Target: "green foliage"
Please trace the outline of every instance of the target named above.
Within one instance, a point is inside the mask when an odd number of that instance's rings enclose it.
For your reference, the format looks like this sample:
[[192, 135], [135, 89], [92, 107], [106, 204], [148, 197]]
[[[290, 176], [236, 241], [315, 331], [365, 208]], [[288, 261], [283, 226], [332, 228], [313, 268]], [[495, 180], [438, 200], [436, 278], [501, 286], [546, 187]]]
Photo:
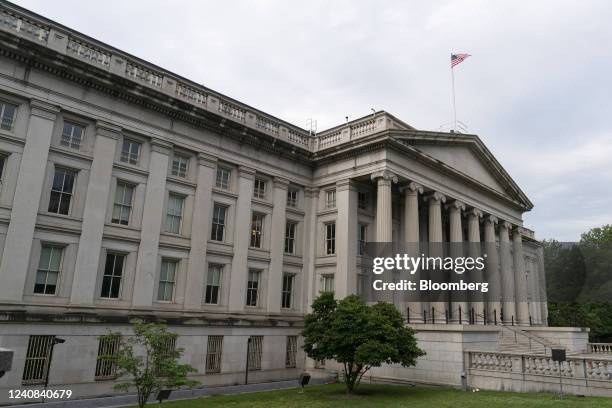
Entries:
[[579, 243], [575, 245], [564, 245], [556, 241], [544, 241], [544, 253], [548, 297], [549, 325], [554, 326], [579, 326], [591, 328], [590, 339], [595, 342], [608, 342], [612, 340], [612, 225], [605, 225], [600, 228], [594, 228], [583, 234]]
[[405, 367], [415, 365], [418, 357], [426, 354], [417, 345], [413, 330], [404, 326], [403, 318], [393, 305], [381, 302], [371, 306], [366, 305], [358, 296], [351, 295], [338, 302], [334, 298], [332, 293], [323, 293], [312, 303], [313, 312], [305, 316], [305, 326], [302, 334], [304, 338], [304, 349], [308, 356], [316, 360], [332, 359], [342, 364], [347, 393], [351, 394], [365, 373], [372, 367], [377, 367], [383, 364], [400, 364]]
[[177, 336], [175, 333], [168, 332], [166, 326], [158, 324], [135, 322], [133, 325], [134, 335], [125, 339], [118, 333], [113, 333], [100, 337], [113, 341], [119, 340], [119, 347], [116, 353], [105, 358], [113, 362], [117, 368], [117, 374], [120, 382], [113, 387], [118, 390], [128, 391], [134, 388], [138, 395], [138, 401], [139, 407], [144, 407], [151, 394], [156, 393], [163, 389], [172, 389], [187, 386], [191, 387], [198, 384], [198, 382], [187, 378], [187, 374], [196, 370], [187, 364], [180, 364], [176, 361], [181, 357], [183, 350], [174, 347]]

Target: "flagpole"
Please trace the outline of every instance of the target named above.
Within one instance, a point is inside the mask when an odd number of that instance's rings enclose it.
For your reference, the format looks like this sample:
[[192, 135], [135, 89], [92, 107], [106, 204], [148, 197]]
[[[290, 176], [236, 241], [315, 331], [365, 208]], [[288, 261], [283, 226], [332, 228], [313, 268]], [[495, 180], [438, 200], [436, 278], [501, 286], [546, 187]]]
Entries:
[[452, 87], [452, 92], [453, 112], [453, 119], [454, 117], [453, 124], [453, 131], [456, 131], [457, 125], [456, 107], [455, 92], [455, 91], [454, 70], [452, 64], [451, 67]]

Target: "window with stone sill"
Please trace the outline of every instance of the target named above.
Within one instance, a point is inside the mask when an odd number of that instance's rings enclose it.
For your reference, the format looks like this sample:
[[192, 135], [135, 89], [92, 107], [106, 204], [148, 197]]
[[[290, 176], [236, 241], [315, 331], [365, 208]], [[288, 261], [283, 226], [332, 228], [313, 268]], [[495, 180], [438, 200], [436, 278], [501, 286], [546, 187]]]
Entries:
[[220, 298], [221, 287], [221, 283], [223, 271], [223, 265], [210, 264], [208, 270], [206, 287], [205, 292], [205, 304], [212, 304], [214, 305], [219, 304]]
[[186, 178], [188, 173], [189, 163], [190, 160], [188, 156], [179, 154], [175, 154], [172, 161], [171, 175], [182, 178]]
[[223, 167], [219, 167], [217, 168], [216, 177], [216, 187], [221, 189], [228, 190], [230, 189], [231, 175], [231, 170], [228, 169]]
[[291, 309], [293, 306], [293, 292], [295, 276], [294, 274], [284, 273], [283, 276], [281, 296], [281, 308], [286, 309]]
[[361, 191], [359, 191], [358, 194], [358, 208], [363, 210], [367, 210], [368, 206], [368, 196], [367, 192]]
[[52, 295], [56, 294], [57, 286], [61, 270], [63, 252], [63, 248], [59, 246], [47, 245], [42, 245], [38, 267], [35, 280], [34, 291], [35, 294], [41, 294]]
[[325, 247], [326, 255], [335, 255], [335, 244], [336, 230], [336, 226], [334, 222], [325, 224]]
[[287, 194], [287, 206], [293, 208], [297, 208], [298, 204], [298, 195], [299, 191], [297, 189], [289, 188]]
[[118, 180], [115, 193], [115, 197], [111, 222], [115, 224], [125, 225], [129, 225], [130, 218], [131, 214], [134, 191], [135, 187], [132, 185]]
[[250, 247], [257, 248], [261, 248], [262, 244], [263, 226], [264, 214], [252, 213], [251, 230], [250, 243]]
[[107, 253], [106, 258], [102, 282], [100, 298], [116, 299], [119, 298], [123, 274], [125, 259], [125, 255], [116, 253]]
[[335, 208], [336, 206], [336, 190], [334, 189], [335, 190], [330, 190], [326, 191], [326, 197], [325, 204], [326, 208]]
[[176, 277], [178, 269], [179, 261], [174, 259], [163, 259], [161, 265], [159, 283], [157, 301], [172, 302], [174, 298], [174, 291], [176, 284]]
[[365, 224], [359, 223], [358, 226], [358, 255], [363, 256], [365, 253], [365, 247], [367, 240], [367, 225]]
[[4, 154], [0, 153], [0, 191], [1, 193], [5, 174], [5, 167], [7, 160], [7, 156]]
[[57, 167], [54, 172], [54, 176], [52, 184], [50, 198], [48, 208], [48, 212], [57, 214], [68, 215], [70, 212], [74, 186], [77, 172], [66, 168]]
[[259, 294], [261, 275], [261, 271], [259, 270], [250, 269], [248, 273], [247, 289], [246, 296], [246, 306], [254, 307], [258, 307], [259, 298]]
[[166, 232], [174, 234], [180, 234], [181, 230], [181, 226], [183, 213], [184, 203], [185, 197], [175, 194], [169, 194], [168, 205], [166, 217]]
[[296, 235], [297, 223], [288, 221], [287, 220], [286, 225], [284, 251], [284, 253], [293, 255], [296, 251], [295, 250], [295, 245]]
[[81, 146], [82, 141], [84, 132], [84, 127], [80, 125], [70, 122], [64, 122], [64, 124], [60, 142], [61, 145], [72, 149], [79, 150]]
[[332, 275], [322, 275], [321, 277], [320, 288], [320, 292], [333, 292], [334, 290], [334, 276]]
[[215, 241], [224, 242], [224, 235], [226, 224], [227, 206], [215, 203], [213, 209], [212, 223], [211, 234], [211, 240]]
[[123, 141], [121, 153], [120, 157], [120, 161], [134, 165], [138, 164], [140, 158], [142, 147], [142, 143], [129, 139], [125, 138]]
[[11, 131], [13, 127], [15, 118], [16, 117], [17, 107], [16, 105], [9, 103], [0, 101], [0, 129]]
[[254, 182], [254, 184], [253, 197], [258, 199], [262, 199], [262, 200], [266, 198], [266, 181], [262, 179], [258, 178], [256, 178]]

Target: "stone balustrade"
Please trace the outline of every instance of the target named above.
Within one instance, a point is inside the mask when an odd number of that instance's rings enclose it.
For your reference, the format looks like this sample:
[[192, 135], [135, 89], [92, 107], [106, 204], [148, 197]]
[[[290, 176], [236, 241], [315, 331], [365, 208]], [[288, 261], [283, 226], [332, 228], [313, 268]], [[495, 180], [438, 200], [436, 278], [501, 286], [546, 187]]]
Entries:
[[466, 369], [468, 376], [468, 385], [477, 388], [500, 389], [500, 383], [502, 389], [518, 391], [541, 392], [558, 392], [560, 377], [566, 391], [575, 394], [612, 396], [612, 359], [584, 355], [576, 356], [568, 356], [566, 361], [560, 363], [555, 361], [549, 356], [522, 355], [517, 353], [469, 351], [465, 355]]
[[600, 354], [607, 354], [612, 355], [612, 343], [588, 343], [587, 347], [589, 352], [591, 353]]

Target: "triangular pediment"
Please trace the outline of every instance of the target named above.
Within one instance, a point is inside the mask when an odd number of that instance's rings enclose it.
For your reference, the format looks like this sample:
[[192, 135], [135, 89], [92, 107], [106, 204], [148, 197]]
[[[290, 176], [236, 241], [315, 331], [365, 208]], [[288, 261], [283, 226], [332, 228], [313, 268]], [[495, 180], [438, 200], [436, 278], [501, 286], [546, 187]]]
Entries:
[[531, 209], [533, 205], [524, 193], [476, 135], [469, 135], [453, 133], [445, 133], [414, 131], [413, 132], [397, 133], [393, 135], [394, 139], [417, 150], [421, 154], [441, 163], [455, 171], [520, 204], [526, 209]]

